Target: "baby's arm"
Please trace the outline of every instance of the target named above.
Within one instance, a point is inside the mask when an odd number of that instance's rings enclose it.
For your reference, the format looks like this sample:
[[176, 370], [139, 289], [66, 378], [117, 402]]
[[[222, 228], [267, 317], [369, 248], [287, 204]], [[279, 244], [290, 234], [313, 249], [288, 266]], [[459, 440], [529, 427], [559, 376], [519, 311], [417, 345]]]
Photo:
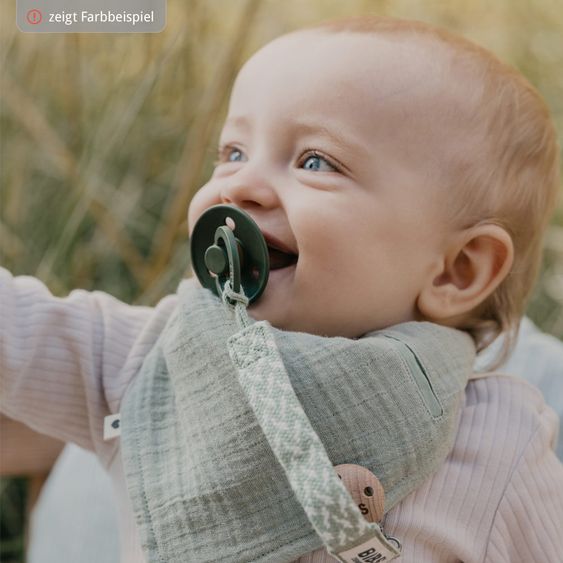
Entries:
[[[65, 298], [55, 298], [40, 281], [28, 276], [15, 277], [0, 267], [0, 308], [2, 312], [0, 330], [0, 411], [40, 432], [64, 441], [71, 441], [88, 449], [96, 449], [102, 438], [103, 418], [118, 409], [121, 396], [135, 370], [157, 337], [175, 301], [175, 296], [165, 298], [156, 308], [126, 305], [107, 294], [97, 291], [74, 290]], [[126, 364], [130, 369], [124, 371]]]
[[563, 520], [563, 467], [553, 450], [557, 434], [558, 422], [555, 413], [549, 409], [544, 409], [539, 415], [539, 423], [535, 432], [531, 435], [525, 449], [512, 472], [497, 509], [487, 547], [484, 563], [509, 563], [515, 561], [540, 562], [560, 561], [563, 553], [563, 536], [560, 531]]

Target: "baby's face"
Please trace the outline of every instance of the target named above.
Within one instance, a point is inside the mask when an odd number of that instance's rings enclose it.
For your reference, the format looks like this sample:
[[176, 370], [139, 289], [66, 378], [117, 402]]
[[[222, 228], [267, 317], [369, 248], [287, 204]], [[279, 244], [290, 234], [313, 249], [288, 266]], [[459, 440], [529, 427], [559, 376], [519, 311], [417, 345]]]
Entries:
[[439, 190], [433, 184], [435, 157], [445, 131], [439, 126], [440, 86], [437, 72], [427, 52], [422, 55], [416, 45], [393, 42], [372, 35], [307, 31], [283, 37], [262, 48], [241, 70], [233, 89], [227, 118], [220, 139], [220, 159], [211, 178], [194, 197], [189, 210], [190, 233], [199, 216], [212, 204], [231, 203], [247, 211], [259, 225], [268, 243], [294, 257], [272, 251], [269, 281], [263, 296], [248, 309], [253, 318], [268, 321], [278, 328], [331, 336], [358, 337], [367, 332], [409, 320], [421, 320], [416, 308], [419, 292], [440, 261], [447, 234]]

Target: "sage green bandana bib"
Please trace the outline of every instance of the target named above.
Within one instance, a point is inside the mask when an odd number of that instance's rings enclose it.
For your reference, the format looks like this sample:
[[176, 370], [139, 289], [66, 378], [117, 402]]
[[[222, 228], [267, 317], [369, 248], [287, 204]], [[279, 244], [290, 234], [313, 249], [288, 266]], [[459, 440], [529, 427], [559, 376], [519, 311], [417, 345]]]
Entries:
[[121, 410], [121, 448], [127, 483], [146, 555], [150, 562], [288, 562], [325, 545], [341, 561], [361, 561], [347, 555], [374, 536], [383, 546], [377, 562], [391, 560], [398, 552], [376, 525], [365, 522], [331, 468], [344, 463], [363, 465], [377, 476], [385, 489], [387, 511], [426, 480], [442, 464], [455, 438], [461, 395], [472, 369], [475, 351], [471, 338], [461, 331], [425, 322], [408, 322], [368, 334], [361, 339], [331, 338], [278, 330], [264, 321], [252, 322], [241, 331], [233, 314], [208, 290], [185, 284], [180, 289], [178, 306], [124, 397]]

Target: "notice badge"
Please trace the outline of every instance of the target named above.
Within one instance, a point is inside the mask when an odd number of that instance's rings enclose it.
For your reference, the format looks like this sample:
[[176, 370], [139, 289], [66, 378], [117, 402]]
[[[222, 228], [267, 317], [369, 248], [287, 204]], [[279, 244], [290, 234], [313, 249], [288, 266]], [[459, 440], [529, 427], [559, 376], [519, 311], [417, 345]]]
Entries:
[[33, 33], [156, 33], [162, 31], [166, 25], [166, 0], [43, 0], [39, 2], [35, 0], [17, 0], [16, 7], [16, 22], [18, 27], [22, 32]]

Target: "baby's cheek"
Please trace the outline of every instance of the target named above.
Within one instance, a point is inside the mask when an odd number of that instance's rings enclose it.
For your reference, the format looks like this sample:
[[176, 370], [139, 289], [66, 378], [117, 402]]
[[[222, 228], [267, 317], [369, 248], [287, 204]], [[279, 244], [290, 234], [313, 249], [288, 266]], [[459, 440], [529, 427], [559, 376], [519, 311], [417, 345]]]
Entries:
[[206, 184], [194, 195], [189, 205], [187, 217], [188, 223], [188, 227], [190, 235], [197, 220], [207, 208], [214, 204]]

